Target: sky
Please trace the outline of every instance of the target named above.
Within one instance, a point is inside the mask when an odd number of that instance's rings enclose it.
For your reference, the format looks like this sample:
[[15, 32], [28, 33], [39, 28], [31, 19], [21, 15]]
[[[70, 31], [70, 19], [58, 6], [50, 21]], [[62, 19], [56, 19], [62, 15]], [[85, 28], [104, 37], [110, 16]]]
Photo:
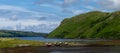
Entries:
[[77, 15], [88, 12], [93, 11], [98, 11], [109, 12], [116, 11], [120, 9], [120, 2], [119, 2], [120, 0], [0, 0], [0, 29], [3, 30], [13, 30], [22, 31], [26, 31], [41, 32], [48, 33], [52, 31], [59, 26], [62, 20], [66, 18], [70, 18], [76, 15]]

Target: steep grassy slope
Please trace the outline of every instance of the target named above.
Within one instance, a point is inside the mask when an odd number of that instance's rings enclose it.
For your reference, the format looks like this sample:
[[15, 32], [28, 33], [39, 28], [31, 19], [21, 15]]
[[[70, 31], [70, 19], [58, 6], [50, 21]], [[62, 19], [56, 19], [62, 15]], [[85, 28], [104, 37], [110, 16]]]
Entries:
[[46, 33], [39, 33], [31, 32], [19, 31], [6, 30], [0, 30], [0, 37], [31, 37], [40, 36], [44, 36], [44, 37], [48, 34]]
[[104, 39], [102, 38], [113, 39], [119, 39], [120, 37], [120, 11], [118, 11], [110, 13], [105, 12], [93, 11], [94, 12], [89, 12], [84, 14], [78, 15], [71, 18], [67, 18], [65, 19], [61, 22], [60, 26], [50, 33], [48, 37], [53, 38], [100, 38]]

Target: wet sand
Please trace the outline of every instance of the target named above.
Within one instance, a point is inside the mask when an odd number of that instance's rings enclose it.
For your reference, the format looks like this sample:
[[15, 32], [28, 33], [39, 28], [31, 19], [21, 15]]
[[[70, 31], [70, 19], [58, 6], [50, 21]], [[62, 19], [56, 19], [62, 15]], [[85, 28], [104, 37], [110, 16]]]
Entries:
[[59, 47], [47, 47], [43, 46], [39, 47], [35, 46], [37, 47], [33, 46], [35, 47], [29, 46], [27, 47], [20, 47], [10, 48], [6, 48], [0, 49], [1, 52], [4, 53], [120, 53], [120, 47], [118, 46], [73, 46]]

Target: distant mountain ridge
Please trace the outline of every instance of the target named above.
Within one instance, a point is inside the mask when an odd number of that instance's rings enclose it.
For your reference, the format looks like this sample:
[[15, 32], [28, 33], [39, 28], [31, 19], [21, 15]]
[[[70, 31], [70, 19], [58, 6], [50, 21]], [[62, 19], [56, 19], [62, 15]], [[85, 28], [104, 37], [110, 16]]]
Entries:
[[0, 37], [46, 37], [47, 35], [47, 33], [40, 33], [32, 32], [28, 31], [30, 32], [24, 31], [19, 31], [7, 30], [0, 30]]
[[93, 11], [91, 12], [90, 12], [78, 15], [71, 18], [67, 18], [63, 20], [58, 28], [57, 28], [48, 35], [49, 38], [86, 38], [90, 39], [88, 38], [103, 39], [120, 39], [120, 11], [112, 12], [103, 12], [97, 11]]

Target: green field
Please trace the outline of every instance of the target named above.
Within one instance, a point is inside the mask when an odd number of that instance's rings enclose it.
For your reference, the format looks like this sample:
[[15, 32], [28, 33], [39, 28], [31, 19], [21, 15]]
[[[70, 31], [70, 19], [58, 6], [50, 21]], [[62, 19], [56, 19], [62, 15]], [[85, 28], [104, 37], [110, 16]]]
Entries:
[[16, 47], [27, 46], [43, 46], [44, 44], [44, 42], [37, 41], [33, 41], [23, 40], [11, 38], [0, 38], [0, 48], [12, 47]]

